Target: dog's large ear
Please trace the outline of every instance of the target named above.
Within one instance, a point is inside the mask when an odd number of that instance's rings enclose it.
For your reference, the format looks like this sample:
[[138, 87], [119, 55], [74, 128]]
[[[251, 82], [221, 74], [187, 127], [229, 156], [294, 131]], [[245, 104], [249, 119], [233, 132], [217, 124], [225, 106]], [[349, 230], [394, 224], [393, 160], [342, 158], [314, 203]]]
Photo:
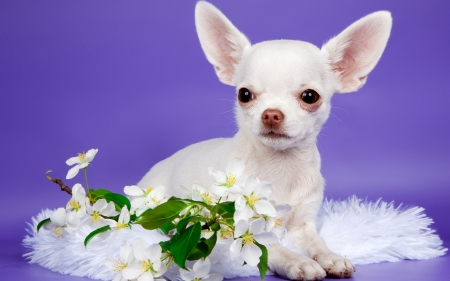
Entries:
[[208, 60], [214, 67], [217, 74], [221, 82], [230, 85], [234, 85], [234, 76], [236, 68], [242, 58], [244, 51], [252, 46], [249, 41], [216, 7], [211, 4], [204, 1], [197, 2], [195, 13], [196, 27], [200, 42]]
[[355, 22], [338, 35], [330, 40], [322, 46], [322, 51], [326, 53], [328, 57], [333, 71], [339, 80], [335, 90], [340, 93], [354, 92], [364, 85], [367, 76], [377, 63], [381, 56], [387, 43], [392, 25], [392, 18], [390, 13], [386, 11], [380, 11], [368, 15]]

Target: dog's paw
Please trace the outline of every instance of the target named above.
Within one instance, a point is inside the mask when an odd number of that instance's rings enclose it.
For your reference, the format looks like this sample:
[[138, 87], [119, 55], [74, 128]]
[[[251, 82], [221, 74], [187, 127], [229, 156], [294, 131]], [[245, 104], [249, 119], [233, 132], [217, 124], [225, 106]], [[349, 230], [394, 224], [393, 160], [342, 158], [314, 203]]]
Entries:
[[292, 280], [304, 280], [302, 281], [322, 280], [325, 278], [326, 274], [325, 270], [321, 267], [318, 263], [311, 259], [303, 256], [300, 256], [293, 259], [285, 261], [285, 273], [286, 277]]
[[348, 278], [352, 276], [356, 269], [353, 265], [349, 260], [338, 255], [333, 253], [327, 253], [329, 254], [316, 255], [314, 258], [317, 262], [326, 272], [328, 277], [339, 278]]

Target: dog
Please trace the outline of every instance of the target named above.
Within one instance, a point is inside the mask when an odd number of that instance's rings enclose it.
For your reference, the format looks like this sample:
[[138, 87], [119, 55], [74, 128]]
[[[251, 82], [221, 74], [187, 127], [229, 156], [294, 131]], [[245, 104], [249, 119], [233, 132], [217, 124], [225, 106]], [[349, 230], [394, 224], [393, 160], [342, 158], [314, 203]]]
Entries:
[[353, 276], [355, 268], [350, 261], [332, 252], [317, 234], [315, 220], [323, 199], [324, 181], [320, 171], [321, 161], [316, 142], [320, 129], [329, 116], [333, 94], [353, 92], [362, 87], [383, 53], [390, 34], [392, 19], [389, 12], [381, 11], [370, 14], [355, 22], [320, 48], [304, 41], [284, 40], [265, 41], [253, 45], [218, 9], [208, 2], [201, 1], [196, 4], [195, 15], [196, 29], [207, 60], [212, 64], [220, 81], [236, 88], [235, 113], [239, 130], [233, 138], [212, 139], [191, 145], [155, 165], [137, 185], [143, 188], [162, 185], [167, 187], [166, 196], [184, 197], [178, 186], [198, 181], [205, 184], [213, 184], [206, 167], [222, 169], [234, 158], [241, 158], [245, 163], [245, 174], [254, 173], [257, 177], [274, 185], [274, 190], [270, 198], [277, 202], [291, 205], [293, 209], [283, 220], [294, 245], [303, 251], [304, 255], [297, 254], [277, 244], [269, 246], [269, 269], [280, 276], [295, 280], [320, 280], [327, 276], [346, 278]]

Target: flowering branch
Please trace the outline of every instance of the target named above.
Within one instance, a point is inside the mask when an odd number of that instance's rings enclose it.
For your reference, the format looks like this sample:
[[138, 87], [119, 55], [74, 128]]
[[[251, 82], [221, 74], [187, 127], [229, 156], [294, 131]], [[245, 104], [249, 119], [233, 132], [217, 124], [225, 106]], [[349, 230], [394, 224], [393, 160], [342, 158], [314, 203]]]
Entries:
[[46, 173], [46, 178], [51, 181], [59, 185], [61, 189], [61, 191], [64, 191], [70, 195], [72, 195], [72, 193], [71, 188], [65, 185], [61, 180], [62, 179], [56, 179], [52, 178], [47, 174], [53, 171], [49, 170], [47, 170]]
[[[82, 225], [88, 225], [94, 229], [84, 240], [84, 247], [95, 237], [104, 232], [111, 232], [111, 237], [123, 229], [132, 229], [132, 225], [140, 224], [146, 230], [159, 230], [170, 239], [149, 246], [144, 240], [136, 239], [132, 245], [128, 242], [121, 247], [119, 260], [107, 259], [105, 265], [116, 274], [115, 280], [130, 279], [163, 281], [163, 279], [154, 279], [163, 275], [173, 262], [179, 266], [182, 279], [186, 281], [219, 281], [223, 279], [223, 275], [214, 273], [209, 274], [210, 262], [208, 257], [218, 241], [232, 239], [230, 251], [232, 257], [250, 266], [257, 266], [262, 280], [268, 269], [268, 252], [266, 246], [279, 241], [285, 234], [281, 219], [291, 208], [287, 205], [277, 205], [268, 199], [273, 189], [272, 184], [259, 180], [255, 175], [243, 176], [245, 165], [241, 159], [233, 159], [227, 166], [225, 172], [209, 168], [209, 174], [215, 181], [209, 188], [195, 182], [190, 190], [180, 186], [184, 198], [165, 198], [165, 186], [151, 187], [125, 186], [124, 191], [126, 196], [103, 189], [92, 189], [88, 187], [86, 169], [99, 149], [92, 149], [85, 153], [81, 153], [67, 160], [66, 164], [71, 166], [66, 178], [70, 179], [74, 177], [83, 169], [87, 192], [80, 183], [75, 184], [72, 189], [67, 186], [59, 179], [54, 179], [48, 175], [50, 169], [46, 173], [46, 178], [59, 185], [61, 189], [72, 196], [65, 208], [58, 208], [51, 217], [38, 222], [37, 231], [42, 227], [62, 238], [64, 233], [74, 233]], [[187, 267], [187, 261], [197, 261], [191, 269]]]

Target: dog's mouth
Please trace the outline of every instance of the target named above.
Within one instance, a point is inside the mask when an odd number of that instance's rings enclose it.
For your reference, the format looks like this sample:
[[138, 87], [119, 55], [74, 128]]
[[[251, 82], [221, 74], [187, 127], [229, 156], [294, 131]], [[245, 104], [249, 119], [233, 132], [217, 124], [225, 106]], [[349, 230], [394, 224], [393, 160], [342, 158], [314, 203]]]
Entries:
[[269, 130], [271, 131], [261, 133], [262, 136], [266, 138], [273, 139], [287, 139], [291, 138], [291, 137], [285, 134], [273, 131], [274, 130]]

